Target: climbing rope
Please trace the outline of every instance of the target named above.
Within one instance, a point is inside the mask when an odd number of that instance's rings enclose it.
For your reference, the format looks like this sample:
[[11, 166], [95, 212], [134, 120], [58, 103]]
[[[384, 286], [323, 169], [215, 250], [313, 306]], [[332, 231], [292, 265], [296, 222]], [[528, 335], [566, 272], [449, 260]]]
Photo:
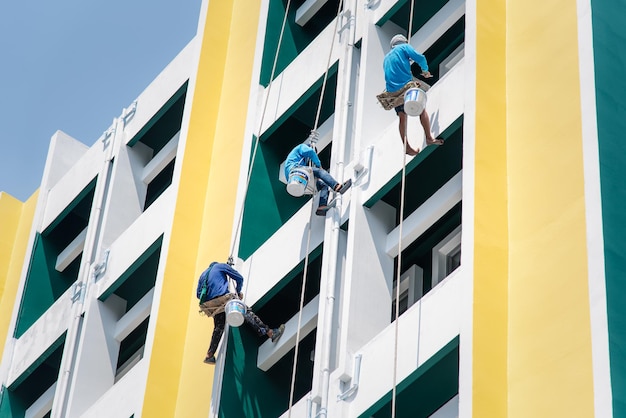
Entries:
[[304, 263], [303, 277], [302, 284], [298, 317], [298, 321], [295, 346], [294, 357], [291, 380], [289, 401], [288, 418], [291, 418], [291, 413], [293, 404], [293, 400], [295, 388], [295, 380], [297, 365], [297, 361], [299, 350], [299, 346], [301, 330], [302, 312], [303, 311], [305, 294], [309, 260], [310, 246], [311, 235], [314, 207], [314, 205], [311, 205], [311, 209], [310, 218], [308, 224], [307, 242]]
[[[288, 414], [288, 418], [291, 418], [294, 394], [295, 390], [295, 381], [301, 331], [302, 312], [303, 312], [310, 251], [311, 229], [313, 218], [314, 205], [312, 203], [310, 217], [308, 227], [306, 253], [304, 261], [303, 279], [302, 284], [298, 317], [298, 324], [297, 328], [291, 381], [290, 390]], [[321, 110], [322, 102], [327, 82], [333, 48], [335, 41], [341, 10], [343, 6], [343, 0], [340, 0], [336, 17], [335, 25], [323, 81], [313, 130], [311, 132], [311, 137], [317, 137], [317, 131]]]
[[290, 8], [291, 0], [287, 0], [284, 17], [282, 23], [275, 55], [269, 82], [265, 96], [264, 103], [256, 136], [250, 165], [247, 176], [243, 198], [235, 232], [234, 237], [229, 257], [229, 262], [233, 262], [233, 256], [235, 251], [235, 247], [240, 230], [244, 211], [245, 204], [254, 164], [257, 152], [264, 120], [274, 79], [279, 54], [284, 34], [284, 32]]
[[[399, 325], [400, 287], [402, 261], [402, 247], [403, 225], [405, 199], [406, 177], [406, 152], [408, 141], [408, 120], [405, 126], [405, 132], [403, 132], [403, 141], [404, 145], [403, 152], [403, 158], [401, 182], [399, 227], [398, 232], [398, 259], [396, 273], [395, 315], [394, 345], [393, 378], [391, 413], [391, 418], [396, 418], [397, 375], [398, 353]], [[410, 44], [412, 29], [412, 25], [414, 9], [414, 0], [411, 0], [410, 14], [407, 40]]]

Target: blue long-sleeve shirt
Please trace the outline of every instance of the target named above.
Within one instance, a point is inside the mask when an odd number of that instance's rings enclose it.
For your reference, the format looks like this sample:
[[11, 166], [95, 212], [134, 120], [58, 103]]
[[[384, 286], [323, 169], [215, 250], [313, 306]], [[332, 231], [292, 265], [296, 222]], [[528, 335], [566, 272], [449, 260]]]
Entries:
[[390, 52], [384, 57], [383, 66], [386, 84], [386, 91], [393, 92], [400, 90], [407, 83], [413, 79], [410, 66], [410, 59], [419, 64], [423, 72], [428, 71], [428, 65], [425, 56], [419, 53], [409, 44], [399, 44], [392, 48]]
[[198, 281], [197, 292], [197, 296], [200, 300], [203, 285], [207, 283], [207, 292], [203, 300], [209, 300], [219, 296], [221, 296], [229, 292], [228, 285], [228, 276], [235, 280], [237, 293], [241, 293], [244, 278], [241, 276], [242, 275], [229, 265], [224, 263], [215, 263], [201, 274]]
[[307, 165], [309, 158], [315, 167], [321, 167], [321, 163], [317, 154], [314, 149], [310, 146], [305, 144], [301, 144], [297, 146], [289, 153], [285, 162], [285, 176], [288, 180], [290, 171], [295, 167]]

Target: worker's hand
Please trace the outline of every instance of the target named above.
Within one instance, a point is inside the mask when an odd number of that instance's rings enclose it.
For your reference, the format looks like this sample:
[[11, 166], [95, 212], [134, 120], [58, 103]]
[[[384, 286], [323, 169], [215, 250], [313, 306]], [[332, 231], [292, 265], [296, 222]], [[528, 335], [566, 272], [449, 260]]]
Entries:
[[244, 295], [243, 292], [239, 292], [238, 295], [239, 299], [242, 300], [244, 299]]
[[424, 71], [426, 72], [422, 72], [421, 75], [425, 78], [431, 78], [432, 76], [432, 74], [428, 71]]

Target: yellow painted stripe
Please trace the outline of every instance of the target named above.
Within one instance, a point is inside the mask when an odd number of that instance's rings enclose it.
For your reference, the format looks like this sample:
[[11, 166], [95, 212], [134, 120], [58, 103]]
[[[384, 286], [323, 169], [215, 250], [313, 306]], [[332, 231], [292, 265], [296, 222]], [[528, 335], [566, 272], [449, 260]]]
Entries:
[[28, 240], [32, 225], [39, 192], [35, 192], [24, 204], [6, 193], [0, 192], [0, 353], [4, 352], [4, 347], [15, 303], [25, 256], [28, 244]]
[[485, 0], [476, 0], [476, 30], [476, 116], [475, 139], [475, 200], [474, 289], [472, 399], [473, 417], [507, 417], [507, 342], [508, 244], [506, 138], [506, 64], [505, 60], [506, 40], [506, 11], [504, 2]]
[[474, 302], [473, 369], [473, 416], [492, 416], [521, 418], [566, 416], [594, 417], [585, 219], [581, 120], [579, 84], [576, 3], [511, 0], [505, 3], [489, 0], [477, 0], [476, 160]]
[[576, 2], [547, 2], [540, 0], [508, 0], [507, 32], [508, 166], [510, 232], [509, 321], [509, 393], [510, 417], [594, 417], [593, 390], [585, 218], [578, 43]]
[[245, 125], [245, 111], [250, 90], [260, 6], [260, 2], [247, 0], [209, 0], [202, 42], [177, 199], [160, 305], [142, 415], [146, 417], [208, 417], [214, 368], [202, 363], [212, 333], [212, 321], [199, 316], [195, 288], [198, 275], [212, 260], [226, 261], [229, 251]]

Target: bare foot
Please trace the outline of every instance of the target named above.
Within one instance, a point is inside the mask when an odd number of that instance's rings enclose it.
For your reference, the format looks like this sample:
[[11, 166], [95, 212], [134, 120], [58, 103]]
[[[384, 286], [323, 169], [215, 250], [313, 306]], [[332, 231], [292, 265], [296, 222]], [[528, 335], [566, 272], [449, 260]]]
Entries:
[[420, 150], [418, 147], [416, 150], [412, 148], [407, 145], [406, 150], [405, 150], [407, 155], [411, 156], [415, 156], [415, 155], [419, 154]]
[[444, 142], [444, 140], [440, 138], [435, 139], [431, 137], [430, 138], [426, 138], [426, 141], [427, 145], [434, 145], [432, 144], [438, 145], [442, 145]]

